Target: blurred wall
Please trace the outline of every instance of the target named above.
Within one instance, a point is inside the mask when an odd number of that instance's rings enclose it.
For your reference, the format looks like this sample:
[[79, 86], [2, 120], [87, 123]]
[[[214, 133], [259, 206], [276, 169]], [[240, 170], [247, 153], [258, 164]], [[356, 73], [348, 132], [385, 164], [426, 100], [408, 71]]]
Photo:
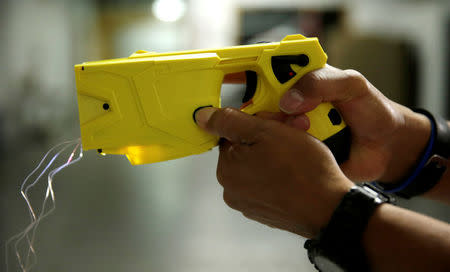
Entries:
[[449, 97], [447, 63], [446, 55], [448, 51], [447, 31], [450, 6], [450, 2], [444, 1], [352, 1], [349, 25], [350, 23], [355, 32], [387, 37], [388, 38], [400, 38], [412, 43], [417, 51], [419, 60], [419, 91], [418, 104], [420, 106], [432, 109], [441, 114], [446, 114], [446, 110], [448, 106]]

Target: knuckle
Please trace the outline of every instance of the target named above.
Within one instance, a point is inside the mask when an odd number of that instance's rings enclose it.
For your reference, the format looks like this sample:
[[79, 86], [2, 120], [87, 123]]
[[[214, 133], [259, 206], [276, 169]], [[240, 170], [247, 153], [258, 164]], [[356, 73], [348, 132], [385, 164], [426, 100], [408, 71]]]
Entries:
[[218, 111], [214, 117], [213, 122], [215, 124], [225, 131], [228, 131], [232, 125], [232, 119], [235, 113], [236, 109], [230, 107], [226, 107]]
[[258, 221], [254, 215], [248, 212], [242, 212], [242, 215], [248, 219], [256, 221]]
[[220, 112], [221, 113], [220, 116], [223, 120], [224, 121], [229, 120], [235, 113], [236, 109], [235, 109], [231, 107], [227, 107], [223, 108]]
[[254, 136], [251, 140], [254, 143], [261, 142], [265, 142], [263, 143], [269, 142], [273, 137], [273, 133], [277, 132], [277, 128], [282, 124], [275, 123], [277, 122], [272, 120], [267, 120], [267, 122], [262, 123], [258, 126], [257, 131]]
[[[229, 189], [231, 188], [233, 184], [232, 181], [234, 177], [233, 175], [233, 171], [229, 171], [229, 166], [227, 166], [222, 162], [221, 161], [220, 157], [216, 172], [216, 177], [219, 183], [223, 188], [227, 188]], [[228, 172], [227, 170], [228, 167]]]
[[216, 176], [219, 183], [220, 184], [223, 186], [224, 186], [225, 176], [224, 172], [222, 167], [218, 166], [216, 172]]
[[351, 69], [346, 69], [348, 70], [344, 70], [345, 78], [346, 80], [350, 82], [350, 84], [358, 86], [365, 86], [367, 82], [366, 78], [359, 72], [355, 70]]
[[352, 69], [346, 69], [342, 71], [349, 77], [352, 77], [357, 78], [362, 76], [362, 75], [359, 71]]
[[318, 70], [308, 73], [301, 78], [298, 83], [303, 91], [308, 90], [314, 90], [318, 88], [320, 82], [323, 78]]
[[238, 207], [237, 203], [238, 203], [236, 199], [230, 194], [224, 191], [223, 194], [223, 199], [227, 206], [228, 206], [233, 209], [237, 209]]

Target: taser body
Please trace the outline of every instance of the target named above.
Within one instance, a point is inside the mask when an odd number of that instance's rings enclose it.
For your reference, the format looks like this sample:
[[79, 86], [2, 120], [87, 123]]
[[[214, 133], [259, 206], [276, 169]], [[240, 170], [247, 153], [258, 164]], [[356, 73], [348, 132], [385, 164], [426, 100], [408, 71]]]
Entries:
[[[220, 108], [221, 86], [226, 74], [248, 71], [256, 75], [250, 91], [247, 85], [247, 91], [251, 94], [242, 111], [251, 114], [261, 111], [279, 111], [278, 104], [281, 97], [300, 77], [309, 72], [322, 67], [326, 64], [327, 57], [316, 38], [306, 38], [300, 35], [289, 35], [279, 42], [229, 47], [226, 48], [159, 53], [139, 51], [126, 58], [89, 62], [75, 65], [75, 71], [78, 99], [82, 145], [85, 150], [96, 149], [105, 154], [125, 154], [132, 164], [142, 164], [168, 160], [204, 152], [217, 145], [218, 138], [203, 131], [193, 121], [192, 115], [197, 108], [209, 105]], [[306, 115], [310, 118], [311, 127], [307, 132], [323, 141], [330, 141], [333, 135], [342, 134], [346, 126], [337, 112], [330, 103], [323, 103]], [[338, 114], [332, 120], [331, 113]], [[337, 144], [349, 144], [345, 141]]]

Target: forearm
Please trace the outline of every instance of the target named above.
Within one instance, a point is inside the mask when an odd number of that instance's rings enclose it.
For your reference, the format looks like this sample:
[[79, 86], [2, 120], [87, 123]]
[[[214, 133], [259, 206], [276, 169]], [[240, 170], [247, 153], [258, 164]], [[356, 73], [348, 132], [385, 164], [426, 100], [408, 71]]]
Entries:
[[403, 116], [403, 120], [396, 131], [392, 136], [391, 139], [385, 139], [391, 143], [388, 147], [390, 156], [388, 157], [387, 166], [385, 171], [379, 180], [387, 183], [400, 181], [408, 176], [416, 166], [419, 159], [425, 149], [430, 137], [431, 127], [430, 122], [426, 116], [414, 112], [408, 108], [393, 102], [393, 108], [399, 112]]
[[382, 204], [375, 212], [371, 218], [363, 237], [363, 243], [368, 259], [373, 271], [450, 271], [450, 225], [446, 223], [388, 204]]

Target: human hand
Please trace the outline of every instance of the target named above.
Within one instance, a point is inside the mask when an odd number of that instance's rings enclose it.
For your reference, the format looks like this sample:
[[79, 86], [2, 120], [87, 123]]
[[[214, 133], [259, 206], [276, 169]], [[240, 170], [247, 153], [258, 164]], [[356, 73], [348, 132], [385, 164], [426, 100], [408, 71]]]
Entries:
[[309, 128], [309, 121], [304, 113], [310, 111], [323, 102], [331, 102], [340, 112], [352, 132], [352, 143], [349, 160], [341, 164], [341, 168], [348, 177], [355, 181], [363, 181], [378, 180], [386, 182], [399, 180], [405, 177], [414, 166], [422, 151], [425, 147], [430, 133], [430, 125], [427, 118], [408, 109], [388, 99], [359, 73], [353, 70], [341, 70], [328, 65], [323, 68], [309, 73], [302, 77], [280, 100], [280, 109], [288, 115], [287, 117], [265, 113], [261, 117], [271, 119], [275, 118], [298, 128], [305, 130]]
[[217, 170], [217, 177], [224, 190], [223, 197], [225, 202], [232, 208], [240, 211], [247, 217], [267, 225], [290, 231], [306, 237], [312, 237], [318, 234], [319, 230], [324, 227], [343, 196], [351, 188], [352, 184], [342, 173], [328, 148], [318, 140], [301, 130], [293, 128], [276, 121], [255, 117], [231, 108], [219, 109], [209, 107], [197, 111], [196, 118], [198, 125], [209, 132], [222, 137], [220, 144], [220, 152]]

